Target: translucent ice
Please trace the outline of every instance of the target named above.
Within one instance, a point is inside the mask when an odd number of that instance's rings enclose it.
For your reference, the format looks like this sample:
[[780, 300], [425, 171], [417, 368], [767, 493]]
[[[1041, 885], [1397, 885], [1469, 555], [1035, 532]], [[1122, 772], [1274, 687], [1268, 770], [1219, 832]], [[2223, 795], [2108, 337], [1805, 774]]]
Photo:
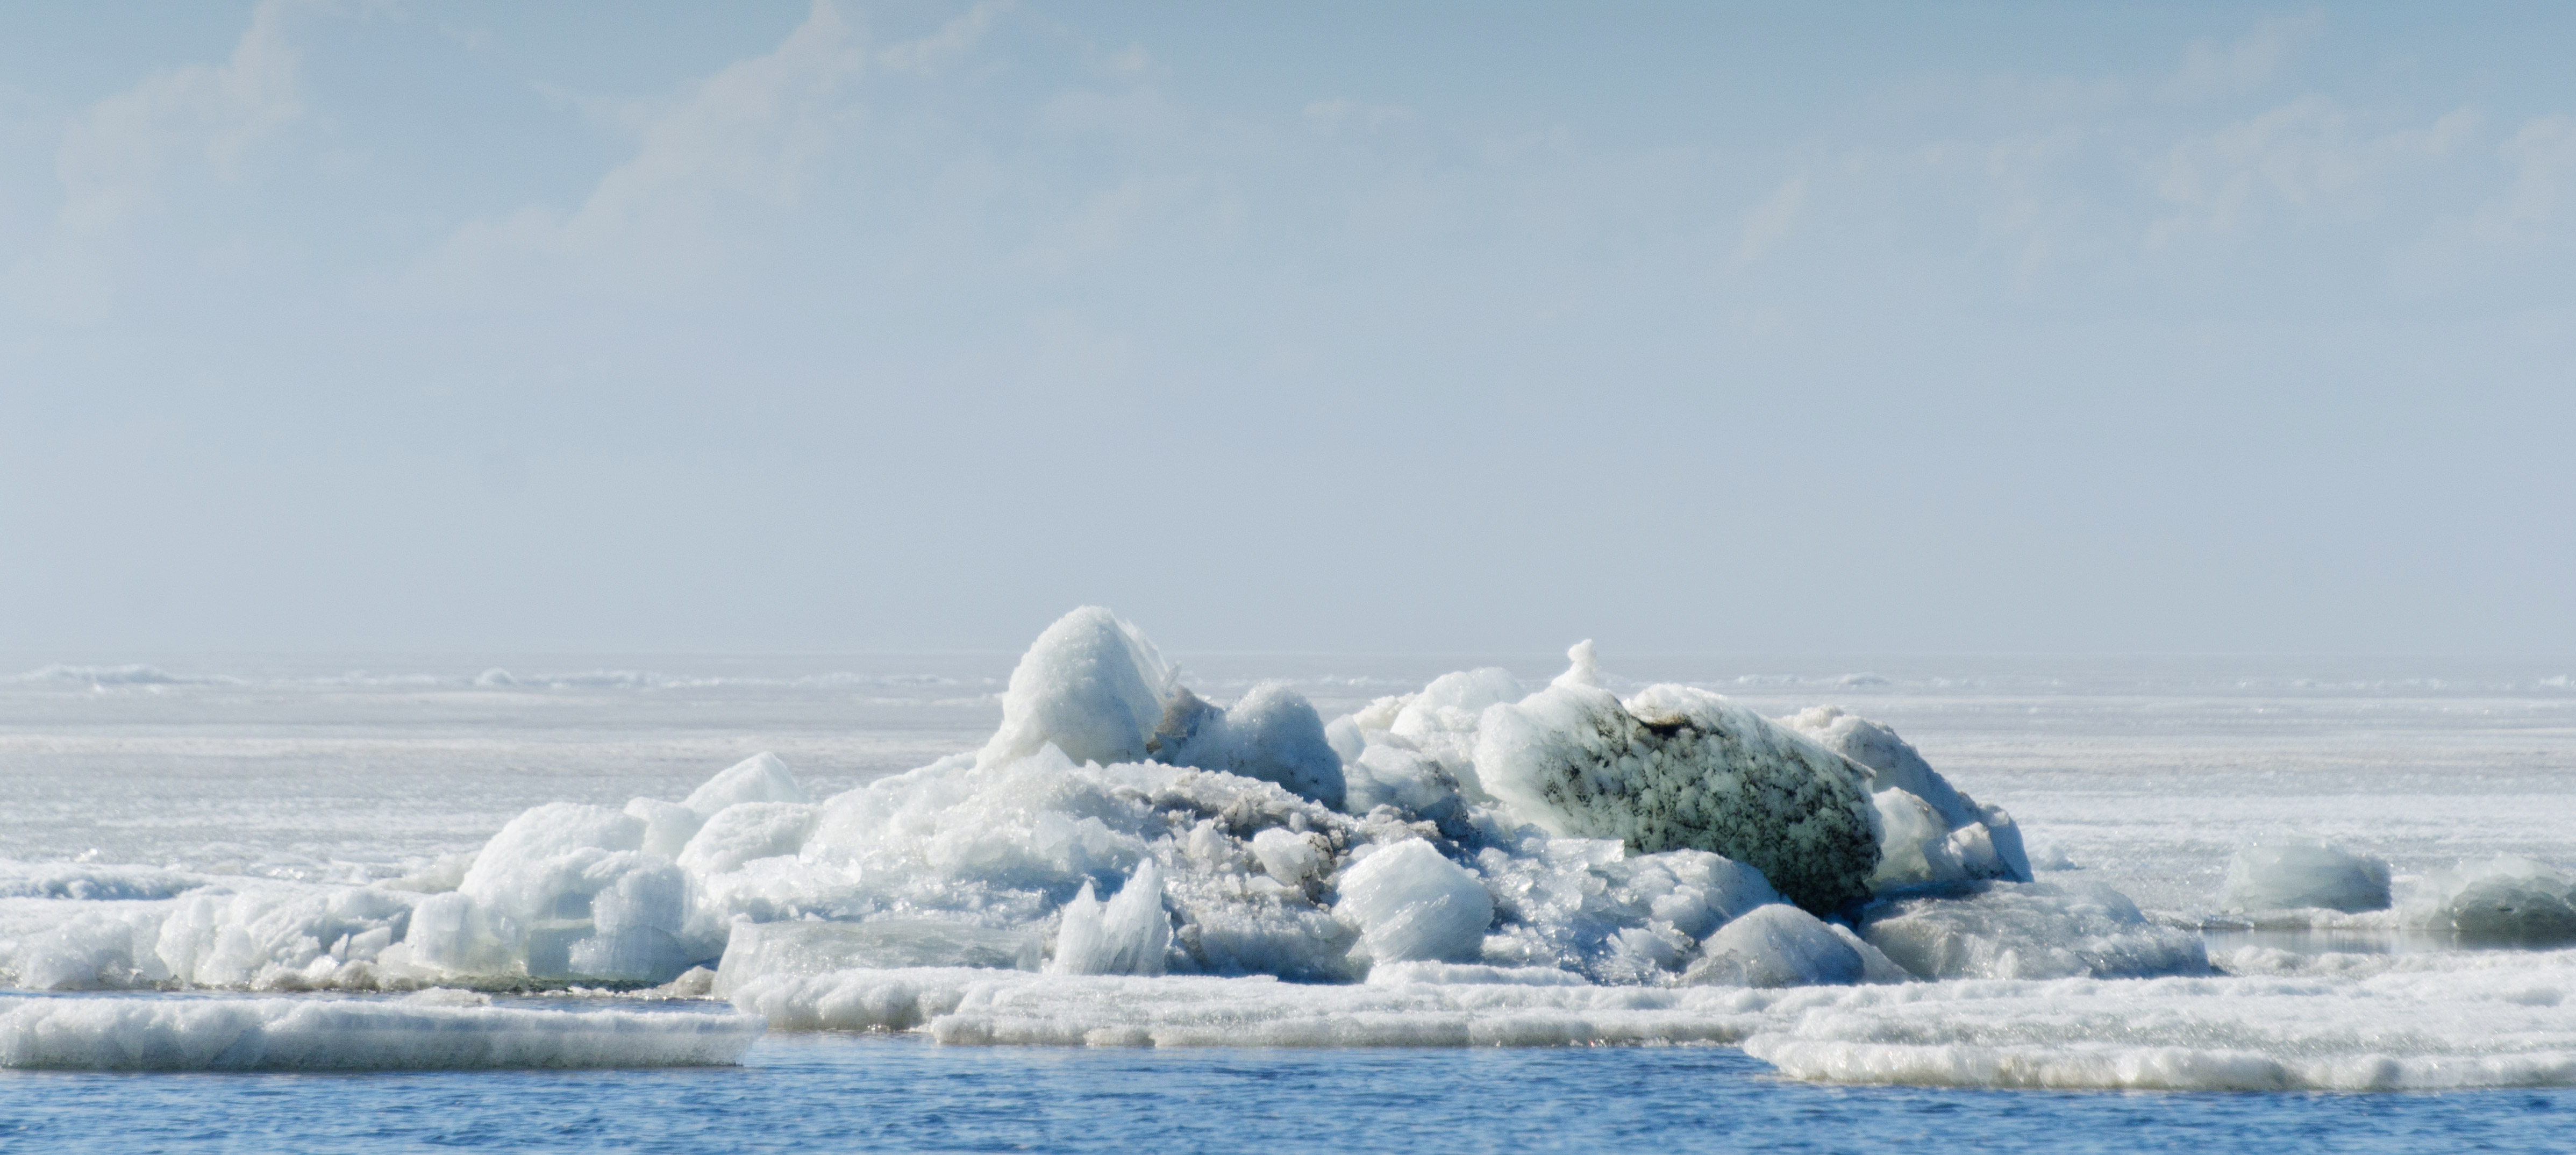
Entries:
[[1172, 943], [1172, 927], [1163, 907], [1164, 898], [1160, 871], [1154, 860], [1145, 860], [1116, 896], [1104, 904], [1094, 897], [1088, 881], [1078, 896], [1065, 907], [1050, 973], [1073, 975], [1161, 975], [1167, 968], [1166, 954]]
[[2489, 860], [2465, 863], [2427, 878], [2423, 893], [2404, 912], [2412, 925], [2456, 934], [2467, 944], [2496, 946], [2547, 946], [2576, 942], [2576, 878], [2525, 856], [2505, 855]]
[[2229, 863], [2221, 897], [2221, 905], [2238, 910], [2266, 910], [2313, 907], [2352, 913], [2387, 909], [2391, 904], [2390, 870], [2384, 860], [2351, 852], [2339, 846], [2316, 840], [2283, 838], [2264, 841], [2238, 850]]
[[1702, 944], [1702, 954], [1684, 974], [1687, 984], [1775, 987], [1856, 983], [1866, 977], [1862, 955], [1837, 935], [1820, 919], [1789, 905], [1775, 904], [1761, 907], [1726, 924]]
[[735, 924], [712, 986], [713, 994], [725, 997], [758, 978], [808, 976], [855, 969], [876, 970], [934, 967], [1039, 970], [1043, 945], [1036, 933], [988, 929], [955, 922], [915, 919], [888, 919], [861, 923], [807, 920]]
[[1990, 978], [2119, 977], [2206, 973], [2209, 965], [2200, 935], [2150, 923], [2127, 898], [2105, 885], [1991, 882], [1975, 884], [1958, 897], [1922, 897], [1879, 901], [1866, 909], [1861, 936], [1916, 976], [1933, 979]]
[[759, 1037], [761, 1021], [749, 1015], [512, 1009], [493, 1007], [480, 998], [415, 997], [400, 1000], [90, 997], [0, 998], [0, 1067], [143, 1071], [376, 1071], [387, 1070], [731, 1065]]
[[1336, 915], [1359, 929], [1361, 950], [1377, 961], [1473, 961], [1478, 957], [1484, 935], [1494, 916], [1494, 903], [1480, 880], [1439, 853], [1427, 842], [1413, 840], [1380, 847], [1343, 873]]

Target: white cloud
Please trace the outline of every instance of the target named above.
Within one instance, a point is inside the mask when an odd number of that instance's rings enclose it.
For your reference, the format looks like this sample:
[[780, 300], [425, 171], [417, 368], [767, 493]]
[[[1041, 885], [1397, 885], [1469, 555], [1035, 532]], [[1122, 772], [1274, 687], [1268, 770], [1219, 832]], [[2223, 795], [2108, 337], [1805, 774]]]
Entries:
[[1742, 227], [1734, 259], [1737, 266], [1748, 266], [1758, 261], [1764, 254], [1791, 235], [1804, 208], [1809, 179], [1807, 172], [1802, 170], [1783, 181], [1768, 198], [1748, 212]]
[[115, 287], [114, 246], [135, 221], [160, 203], [173, 181], [196, 173], [225, 183], [240, 179], [255, 148], [304, 115], [297, 77], [298, 55], [286, 37], [285, 23], [297, 0], [262, 0], [230, 56], [221, 64], [188, 66], [150, 76], [135, 87], [98, 102], [65, 126], [55, 165], [64, 196], [38, 254], [11, 273], [11, 294], [43, 312], [74, 315], [102, 301]]
[[2480, 209], [2478, 220], [2480, 234], [2498, 241], [2535, 240], [2547, 237], [2566, 238], [2565, 227], [2576, 214], [2576, 117], [2555, 115], [2528, 122], [2501, 146], [2500, 155], [2512, 168], [2515, 176], [2499, 198]]
[[2151, 248], [2197, 233], [2225, 233], [2249, 227], [2265, 214], [2366, 216], [2375, 210], [2386, 182], [2400, 173], [2446, 160], [2476, 131], [2480, 118], [2467, 108], [2448, 113], [2427, 126], [2374, 134], [2364, 132], [2341, 106], [2321, 96], [2309, 95], [2172, 147], [2151, 172], [2155, 194], [2169, 210], [2147, 230]]
[[[412, 280], [437, 295], [476, 296], [524, 274], [530, 265], [578, 265], [629, 288], [649, 288], [703, 266], [724, 250], [729, 224], [744, 210], [786, 211], [801, 202], [812, 165], [839, 145], [855, 113], [846, 89], [871, 63], [864, 36], [830, 0], [817, 0], [806, 19], [770, 52], [731, 64], [696, 84], [685, 98], [642, 121], [636, 153], [603, 175], [580, 206], [567, 214], [546, 206], [528, 205], [503, 218], [472, 221], [458, 230]], [[925, 40], [889, 49], [877, 57], [916, 70], [932, 67], [981, 34], [1002, 7], [987, 3]]]
[[2299, 15], [2265, 19], [2244, 36], [2224, 46], [2205, 40], [2191, 44], [2178, 71], [2163, 87], [2168, 96], [2186, 100], [2238, 94], [2256, 89], [2278, 77], [2300, 47], [2324, 33], [2327, 20], [2320, 10]]

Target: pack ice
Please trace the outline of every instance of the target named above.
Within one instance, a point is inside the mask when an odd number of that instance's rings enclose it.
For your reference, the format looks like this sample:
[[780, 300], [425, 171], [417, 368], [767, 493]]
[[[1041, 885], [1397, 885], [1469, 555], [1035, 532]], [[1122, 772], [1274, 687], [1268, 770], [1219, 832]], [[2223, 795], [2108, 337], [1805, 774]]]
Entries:
[[[2196, 933], [2156, 923], [2110, 887], [2034, 879], [2013, 817], [1955, 789], [1892, 729], [1827, 706], [1773, 720], [1694, 686], [1618, 684], [1581, 643], [1553, 681], [1528, 687], [1500, 668], [1460, 671], [1328, 721], [1289, 685], [1267, 682], [1228, 702], [1197, 694], [1133, 625], [1088, 606], [1048, 626], [1011, 672], [999, 727], [983, 746], [819, 800], [770, 754], [724, 769], [684, 799], [530, 808], [479, 847], [383, 885], [336, 887], [59, 865], [0, 868], [0, 963], [16, 986], [54, 992], [144, 987], [300, 991], [609, 986], [721, 997], [776, 1029], [920, 1030], [946, 1043], [1413, 1045], [1753, 1040], [1790, 1073], [1819, 1078], [1974, 1079], [1989, 1051], [1905, 1052], [1849, 1024], [1907, 1007], [1964, 1007], [2009, 992], [2036, 1049], [2013, 1060], [2058, 1082], [2096, 1077], [2041, 1038], [2066, 1008], [2127, 983], [2223, 983]], [[2505, 862], [2468, 873], [2418, 913], [2525, 936], [2551, 932], [2557, 876]], [[2287, 852], [2247, 863], [2246, 901], [2346, 901], [2352, 872], [2334, 860]], [[0, 1046], [40, 1030], [0, 1016]], [[148, 1029], [102, 1011], [106, 1035]], [[2077, 1051], [2109, 1045], [2078, 1030], [2062, 1036]]]

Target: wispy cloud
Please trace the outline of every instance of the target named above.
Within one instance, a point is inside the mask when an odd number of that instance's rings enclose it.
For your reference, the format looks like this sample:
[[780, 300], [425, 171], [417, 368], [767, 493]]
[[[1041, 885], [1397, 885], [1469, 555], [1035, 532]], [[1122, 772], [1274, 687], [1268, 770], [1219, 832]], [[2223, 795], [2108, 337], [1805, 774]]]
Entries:
[[90, 107], [65, 126], [55, 162], [63, 198], [37, 253], [11, 272], [9, 288], [16, 301], [41, 314], [76, 317], [96, 309], [116, 288], [118, 244], [130, 228], [163, 201], [174, 182], [195, 175], [226, 183], [241, 179], [254, 151], [305, 114], [298, 83], [299, 56], [287, 34], [288, 17], [302, 5], [295, 0], [262, 0], [226, 61], [163, 71]]

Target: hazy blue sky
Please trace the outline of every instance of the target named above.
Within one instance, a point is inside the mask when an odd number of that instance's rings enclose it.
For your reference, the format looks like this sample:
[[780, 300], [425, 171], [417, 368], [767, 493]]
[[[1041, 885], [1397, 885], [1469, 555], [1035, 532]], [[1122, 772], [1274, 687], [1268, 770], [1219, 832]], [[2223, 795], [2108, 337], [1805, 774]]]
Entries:
[[1529, 649], [1594, 635], [1614, 649], [2576, 653], [2576, 6], [1913, 5], [1074, 4], [191, 3], [9, 5], [0, 20], [0, 649], [100, 661], [205, 648], [821, 649], [1014, 648], [1065, 607], [1105, 602], [1175, 649]]

